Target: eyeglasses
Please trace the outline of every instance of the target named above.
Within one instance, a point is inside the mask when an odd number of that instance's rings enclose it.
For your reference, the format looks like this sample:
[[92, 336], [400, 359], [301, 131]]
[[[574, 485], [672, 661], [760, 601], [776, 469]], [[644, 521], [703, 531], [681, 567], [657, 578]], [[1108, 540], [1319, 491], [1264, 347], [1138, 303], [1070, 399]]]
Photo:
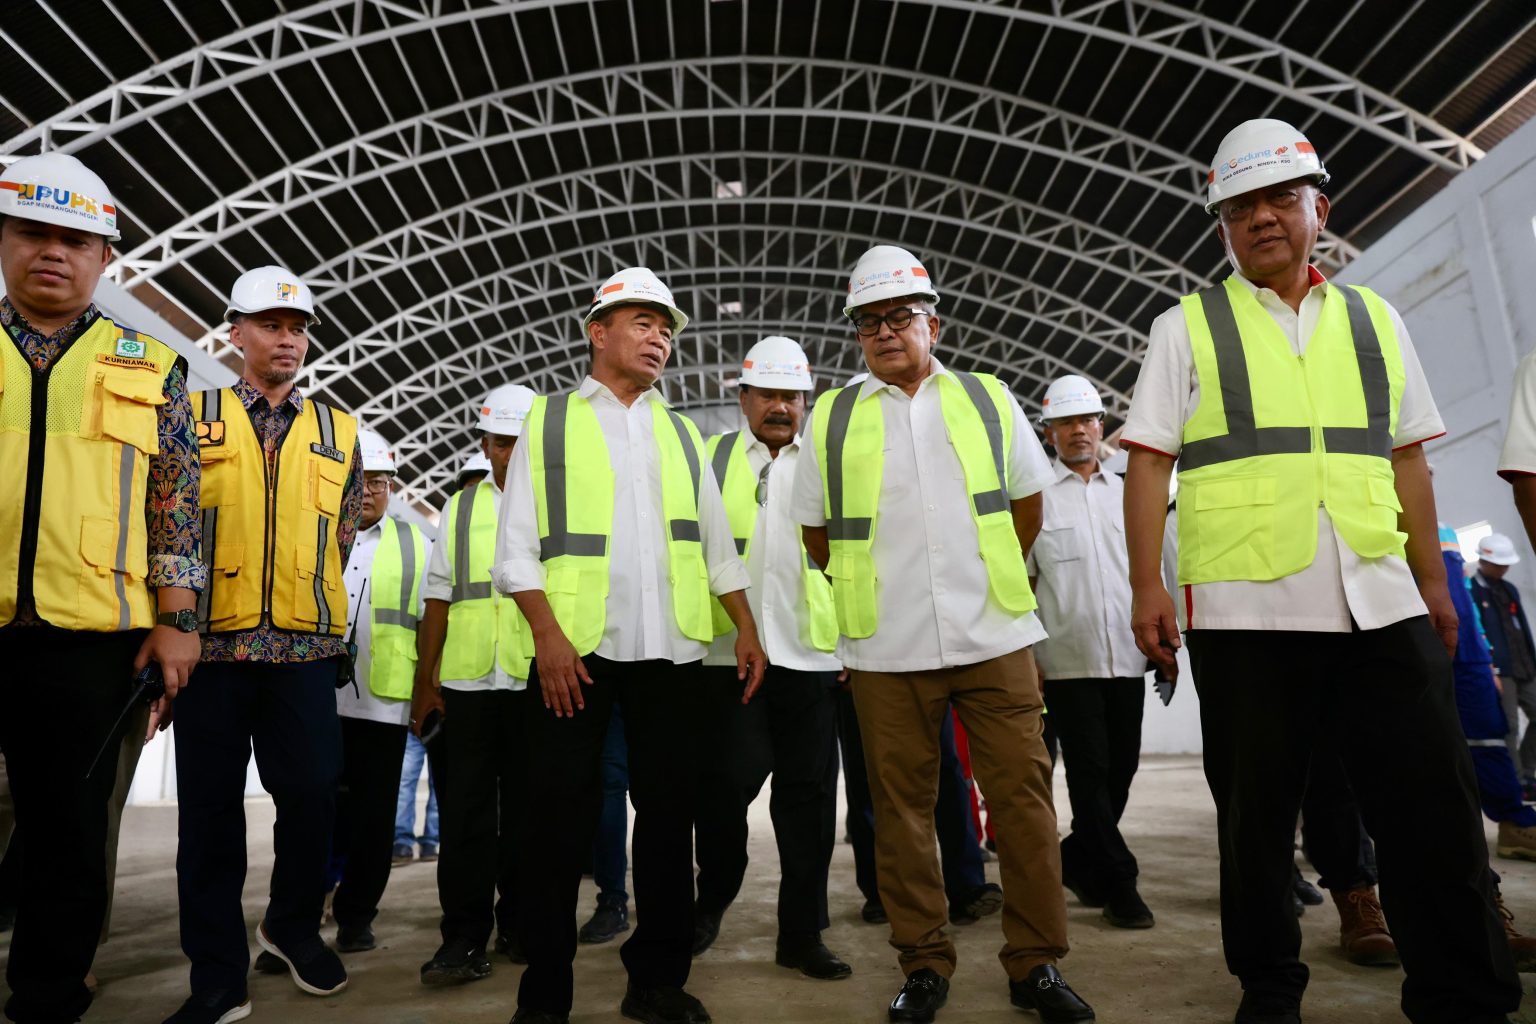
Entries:
[[390, 489], [390, 481], [386, 476], [385, 478], [365, 479], [364, 486], [365, 491], [376, 494], [387, 493]]
[[934, 315], [922, 310], [916, 310], [906, 307], [897, 307], [882, 315], [869, 314], [850, 318], [856, 328], [858, 334], [865, 336], [873, 336], [877, 334], [882, 323], [897, 331], [902, 330], [909, 326], [916, 315], [929, 316]]
[[765, 464], [760, 474], [756, 490], [756, 500], [760, 507], [765, 507], [768, 499], [769, 476], [773, 465], [771, 461]]

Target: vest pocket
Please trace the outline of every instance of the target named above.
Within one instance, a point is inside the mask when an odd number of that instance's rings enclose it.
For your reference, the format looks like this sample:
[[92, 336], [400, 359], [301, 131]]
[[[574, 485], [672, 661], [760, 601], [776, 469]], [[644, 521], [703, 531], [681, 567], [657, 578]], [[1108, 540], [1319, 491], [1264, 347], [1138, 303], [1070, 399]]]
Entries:
[[1268, 474], [1200, 481], [1193, 488], [1194, 553], [1198, 567], [1218, 567], [1218, 579], [1275, 579], [1278, 523], [1276, 513], [1277, 478]]
[[198, 450], [201, 466], [200, 505], [204, 510], [234, 504], [239, 486], [239, 449], [222, 446], [204, 446]]
[[326, 551], [320, 551], [313, 545], [300, 545], [295, 548], [297, 592], [295, 598], [295, 618], [307, 624], [318, 624], [320, 620], [320, 604], [323, 600], [329, 629], [345, 624], [346, 608], [343, 603], [338, 609], [337, 593], [340, 581], [327, 576], [325, 563]]
[[[133, 538], [132, 533], [120, 544], [118, 525], [113, 519], [85, 518], [82, 522], [80, 545], [84, 561], [95, 568], [98, 575], [106, 576], [115, 571], [125, 573], [131, 580], [140, 581], [146, 578], [148, 573], [147, 545], [144, 537]], [[122, 563], [118, 561], [119, 547], [122, 547]]]
[[340, 514], [347, 472], [346, 467], [323, 457], [309, 457], [307, 472], [308, 476], [304, 506], [308, 509], [331, 519], [337, 519]]
[[145, 454], [158, 454], [158, 436], [157, 407], [164, 403], [163, 384], [147, 371], [108, 371], [100, 375], [101, 386], [98, 390], [101, 418], [101, 434], [134, 447]]
[[875, 631], [878, 620], [876, 593], [877, 583], [872, 554], [867, 551], [835, 552], [830, 554], [827, 574], [831, 581], [839, 628], [842, 634], [855, 639], [871, 636]]

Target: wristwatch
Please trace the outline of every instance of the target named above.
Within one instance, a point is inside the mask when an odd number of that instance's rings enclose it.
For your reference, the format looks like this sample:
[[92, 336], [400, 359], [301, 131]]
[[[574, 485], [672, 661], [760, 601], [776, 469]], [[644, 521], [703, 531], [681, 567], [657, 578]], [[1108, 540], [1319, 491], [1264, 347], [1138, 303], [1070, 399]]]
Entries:
[[196, 633], [200, 627], [196, 611], [188, 609], [172, 612], [165, 612], [158, 615], [156, 621], [158, 625], [171, 626], [184, 633]]

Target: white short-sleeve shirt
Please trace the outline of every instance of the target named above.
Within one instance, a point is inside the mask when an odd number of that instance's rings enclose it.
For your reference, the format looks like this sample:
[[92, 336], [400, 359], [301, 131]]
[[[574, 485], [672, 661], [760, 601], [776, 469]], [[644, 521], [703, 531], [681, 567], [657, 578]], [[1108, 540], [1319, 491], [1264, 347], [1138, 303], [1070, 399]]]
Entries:
[[[1338, 537], [1324, 508], [1318, 507], [1318, 546], [1315, 560], [1302, 571], [1271, 581], [1229, 581], [1181, 586], [1175, 600], [1182, 628], [1243, 629], [1349, 632], [1356, 623], [1362, 630], [1379, 628], [1427, 612], [1406, 561], [1400, 557], [1362, 558]], [[1148, 348], [1120, 443], [1176, 456], [1181, 449], [1184, 426], [1198, 407], [1200, 396], [1183, 308], [1176, 305], [1153, 321]], [[1401, 449], [1442, 436], [1445, 431], [1407, 329], [1398, 312], [1387, 306], [1399, 340], [1406, 375], [1393, 447]], [[1301, 356], [1320, 319], [1329, 283], [1312, 267], [1312, 286], [1297, 312], [1269, 288], [1259, 288], [1238, 274], [1237, 280], [1251, 290]]]
[[[864, 671], [911, 672], [974, 664], [1033, 645], [1047, 635], [1035, 613], [1014, 614], [991, 599], [962, 466], [943, 421], [937, 377], [949, 372], [934, 358], [931, 372], [912, 397], [871, 375], [860, 386], [862, 395], [876, 394], [884, 419], [884, 465], [872, 553], [876, 567], [879, 622], [874, 635], [863, 639], [839, 638], [838, 654], [845, 667]], [[1017, 500], [1038, 493], [1054, 479], [1049, 461], [1015, 398], [1009, 394], [1014, 426], [1006, 489], [1010, 499]], [[823, 484], [814, 443], [803, 447], [797, 469], [792, 514], [801, 525], [825, 526]]]
[[1517, 368], [1511, 400], [1507, 431], [1498, 467], [1499, 475], [1509, 480], [1519, 476], [1536, 475], [1536, 350], [1522, 360]]

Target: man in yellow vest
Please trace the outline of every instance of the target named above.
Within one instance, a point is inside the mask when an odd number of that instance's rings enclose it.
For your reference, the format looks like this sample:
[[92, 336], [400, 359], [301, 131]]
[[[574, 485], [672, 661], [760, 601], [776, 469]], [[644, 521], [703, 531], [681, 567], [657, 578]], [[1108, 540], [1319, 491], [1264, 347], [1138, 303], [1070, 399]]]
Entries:
[[521, 866], [520, 909], [528, 965], [519, 988], [517, 1024], [562, 1024], [572, 1007], [575, 912], [582, 864], [592, 844], [601, 794], [600, 760], [613, 706], [620, 704], [628, 743], [631, 799], [636, 809], [633, 862], [638, 925], [620, 951], [630, 979], [620, 1010], [632, 1019], [660, 1024], [708, 1024], [708, 1012], [685, 988], [694, 936], [692, 831], [704, 677], [700, 664], [714, 635], [714, 596], [739, 631], [734, 651], [746, 701], [760, 684], [766, 660], [744, 590], [749, 584], [696, 426], [669, 407], [656, 386], [687, 319], [657, 276], [644, 267], [621, 270], [599, 288], [583, 321], [592, 354], [592, 372], [575, 392], [537, 399], [509, 471], [509, 499], [500, 526], [494, 575], [497, 588], [512, 595], [526, 616], [534, 661], [530, 680], [544, 706], [531, 706], [527, 745], [528, 826]]
[[[1330, 207], [1320, 188], [1329, 178], [1311, 141], [1285, 121], [1246, 121], [1223, 138], [1211, 167], [1206, 204], [1234, 273], [1156, 318], [1122, 442], [1130, 451], [1125, 503], [1134, 631], [1141, 650], [1172, 680], [1183, 628], [1201, 709], [1205, 773], [1217, 808], [1223, 940], [1227, 966], [1243, 985], [1238, 1024], [1296, 1024], [1307, 979], [1291, 897], [1294, 828], [1315, 741], [1337, 731], [1348, 777], [1381, 855], [1381, 897], [1405, 968], [1402, 1008], [1413, 1023], [1501, 1020], [1520, 1003], [1521, 990], [1497, 915], [1471, 765], [1457, 715], [1448, 650], [1456, 644], [1457, 624], [1438, 544], [1433, 494], [1421, 444], [1445, 432], [1400, 316], [1369, 288], [1331, 284], [1309, 262]], [[1170, 476], [1178, 460], [1177, 602], [1159, 576]]]
[[528, 713], [526, 627], [514, 602], [496, 591], [491, 582], [498, 516], [504, 497], [507, 467], [535, 396], [526, 386], [508, 383], [492, 391], [477, 410], [483, 450], [490, 462], [491, 475], [454, 494], [441, 515], [441, 541], [435, 546], [426, 587], [426, 610], [418, 637], [413, 729], [427, 738], [437, 774], [442, 845], [437, 869], [442, 944], [420, 972], [423, 985], [446, 985], [481, 979], [492, 972], [487, 950], [494, 924], [497, 934], [495, 949], [516, 963], [523, 962], [517, 938], [517, 877], [526, 777], [522, 761], [524, 721]]
[[1014, 1005], [1037, 1011], [1046, 1022], [1093, 1020], [1093, 1011], [1065, 983], [1055, 965], [1068, 949], [1049, 758], [1041, 737], [1041, 694], [1030, 646], [1047, 636], [1037, 618], [1024, 560], [1041, 522], [1041, 490], [1053, 480], [1050, 464], [1016, 399], [996, 377], [948, 369], [933, 355], [940, 333], [936, 286], [924, 264], [902, 247], [879, 245], [862, 255], [851, 274], [845, 307], [871, 375], [861, 383], [823, 394], [812, 411], [811, 442], [800, 452], [793, 508], [812, 558], [827, 571], [835, 601], [840, 661], [849, 669], [874, 809], [877, 882], [906, 981], [888, 1010], [891, 1021], [930, 1022], [946, 1000], [957, 951], [944, 929], [947, 907], [933, 818], [938, 782], [941, 724], [951, 704], [969, 736], [973, 768], [991, 809], [1004, 892], [1002, 960]]
[[153, 661], [163, 673], [167, 699], [186, 683], [200, 655], [191, 611], [207, 572], [197, 557], [199, 472], [183, 361], [168, 347], [104, 316], [91, 299], [119, 235], [113, 199], [102, 180], [71, 155], [47, 153], [17, 160], [0, 172], [0, 260], [5, 282], [0, 321], [8, 337], [0, 348], [0, 469], [9, 491], [0, 509], [0, 642], [5, 710], [0, 716], [0, 748], [7, 765], [18, 835], [26, 835], [14, 936], [8, 954], [6, 1015], [14, 1021], [76, 1020], [92, 1002], [86, 983], [107, 905], [108, 801], [115, 787], [117, 742], [87, 779], [86, 770], [129, 698], [135, 675]]
[[715, 940], [723, 913], [738, 893], [747, 867], [747, 811], [771, 771], [773, 778], [771, 809], [780, 868], [776, 962], [817, 979], [847, 978], [852, 969], [827, 949], [819, 933], [828, 926], [827, 881], [835, 834], [837, 764], [836, 695], [840, 664], [834, 655], [837, 632], [830, 587], [818, 568], [809, 563], [790, 506], [808, 394], [815, 387], [808, 360], [800, 345], [787, 337], [768, 337], [747, 352], [739, 379], [739, 403], [748, 428], [710, 438], [705, 454], [722, 495], [734, 538], [752, 583], [748, 595], [770, 662], [759, 699], [743, 704], [735, 670], [734, 631], [723, 609], [716, 609], [717, 636], [705, 661], [707, 732], [715, 747], [704, 756], [696, 835], [699, 866], [695, 956]]
[[348, 980], [341, 961], [320, 937], [342, 746], [334, 692], [347, 659], [348, 603], [344, 572], [362, 515], [364, 478], [354, 417], [308, 396], [293, 385], [309, 345], [309, 329], [319, 323], [309, 287], [288, 270], [269, 265], [243, 273], [234, 284], [226, 313], [231, 341], [243, 355], [242, 376], [232, 387], [196, 394], [193, 402], [202, 468], [202, 550], [211, 578], [197, 609], [206, 634], [200, 680], [177, 701], [175, 728], [180, 840], [177, 870], [182, 946], [191, 962], [191, 996], [169, 1024], [238, 1020], [249, 1012], [246, 981], [250, 958], [240, 899], [246, 875], [245, 780], [252, 749], [263, 786], [276, 804], [270, 901], [255, 933], [258, 946], [281, 960], [302, 992], [322, 996], [340, 992]]

